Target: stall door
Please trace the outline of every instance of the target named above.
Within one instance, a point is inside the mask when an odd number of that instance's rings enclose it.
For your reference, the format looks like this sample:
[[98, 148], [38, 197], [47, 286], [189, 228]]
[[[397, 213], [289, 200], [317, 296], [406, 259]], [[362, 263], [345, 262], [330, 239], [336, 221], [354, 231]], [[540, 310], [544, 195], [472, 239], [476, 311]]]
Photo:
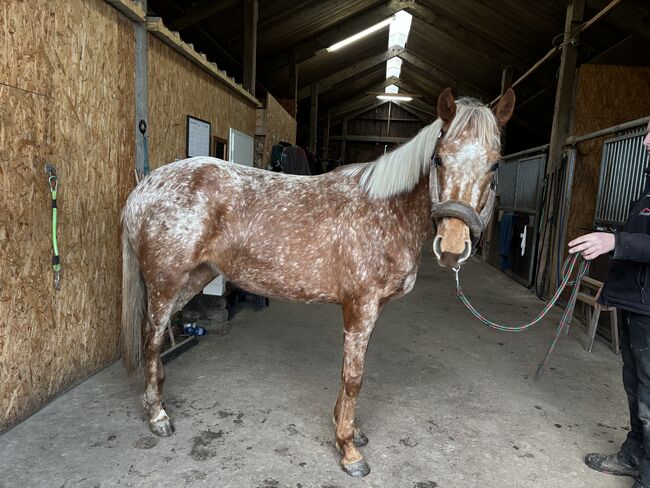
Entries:
[[502, 270], [526, 286], [532, 286], [533, 280], [539, 224], [540, 204], [546, 159], [546, 153], [529, 154], [512, 157], [507, 157], [501, 162], [498, 172], [497, 194], [498, 200], [496, 223], [493, 228], [488, 258], [489, 262]]

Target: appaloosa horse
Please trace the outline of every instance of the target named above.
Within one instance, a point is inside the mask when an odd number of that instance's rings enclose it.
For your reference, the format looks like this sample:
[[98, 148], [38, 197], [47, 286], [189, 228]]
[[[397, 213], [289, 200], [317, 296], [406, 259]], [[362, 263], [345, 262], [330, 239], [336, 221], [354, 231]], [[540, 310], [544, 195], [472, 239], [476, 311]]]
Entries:
[[131, 374], [144, 366], [146, 382], [143, 400], [153, 434], [169, 437], [175, 430], [161, 403], [161, 391], [165, 376], [159, 354], [169, 317], [219, 273], [240, 287], [265, 296], [308, 302], [321, 301], [341, 304], [344, 318], [344, 347], [341, 385], [334, 411], [336, 443], [343, 453], [342, 466], [353, 477], [365, 476], [370, 469], [357, 448], [368, 441], [355, 425], [355, 403], [361, 387], [367, 345], [383, 306], [390, 300], [409, 292], [414, 284], [424, 242], [432, 236], [432, 218], [438, 229], [433, 249], [441, 266], [454, 267], [467, 260], [491, 210], [493, 174], [500, 156], [500, 130], [513, 112], [514, 94], [510, 89], [492, 110], [472, 99], [455, 100], [449, 88], [438, 97], [438, 120], [423, 129], [412, 141], [370, 163], [349, 166], [317, 177], [278, 174], [205, 157], [197, 157], [171, 163], [152, 172], [132, 192], [123, 211], [123, 362]]

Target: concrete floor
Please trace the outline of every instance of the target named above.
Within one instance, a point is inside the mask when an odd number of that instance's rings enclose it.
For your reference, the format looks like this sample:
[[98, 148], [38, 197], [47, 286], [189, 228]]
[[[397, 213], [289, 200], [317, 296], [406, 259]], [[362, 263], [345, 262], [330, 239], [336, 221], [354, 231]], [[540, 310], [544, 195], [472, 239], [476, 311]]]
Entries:
[[[627, 431], [626, 405], [620, 378], [620, 359], [601, 341], [590, 355], [581, 348], [582, 330], [576, 326], [569, 337], [562, 337], [542, 382], [531, 378], [551, 339], [559, 311], [530, 333], [508, 334], [485, 329], [455, 299], [451, 272], [436, 267], [427, 250], [415, 289], [409, 295], [387, 306], [370, 344], [364, 385], [358, 406], [358, 420], [371, 442], [362, 450], [373, 471], [363, 480], [350, 479], [340, 470], [334, 445], [331, 415], [338, 388], [342, 341], [340, 308], [332, 305], [307, 305], [273, 301], [265, 312], [243, 311], [234, 318], [232, 332], [227, 337], [205, 336], [199, 345], [167, 365], [166, 400], [178, 432], [172, 438], [158, 438], [149, 433], [140, 408], [141, 381], [126, 378], [118, 363], [84, 382], [0, 438], [0, 485], [4, 487], [196, 487], [291, 488], [396, 487], [417, 488], [518, 487], [629, 487], [631, 478], [616, 478], [591, 471], [582, 464], [584, 454], [593, 450], [615, 452]], [[524, 321], [543, 307], [531, 293], [485, 263], [471, 262], [462, 273], [466, 292], [487, 316], [509, 323]]]

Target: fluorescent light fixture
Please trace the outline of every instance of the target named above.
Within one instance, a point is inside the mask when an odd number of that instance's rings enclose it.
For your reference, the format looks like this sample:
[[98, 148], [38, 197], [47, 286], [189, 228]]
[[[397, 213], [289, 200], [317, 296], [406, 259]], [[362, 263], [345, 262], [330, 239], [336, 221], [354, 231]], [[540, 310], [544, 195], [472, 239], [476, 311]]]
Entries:
[[392, 23], [395, 18], [394, 16], [389, 18], [364, 30], [330, 46], [326, 50], [329, 52], [335, 51], [350, 44], [371, 34]]
[[392, 101], [402, 101], [407, 102], [413, 100], [413, 98], [409, 96], [405, 96], [396, 94], [389, 94], [385, 95], [377, 95], [377, 98], [381, 100]]

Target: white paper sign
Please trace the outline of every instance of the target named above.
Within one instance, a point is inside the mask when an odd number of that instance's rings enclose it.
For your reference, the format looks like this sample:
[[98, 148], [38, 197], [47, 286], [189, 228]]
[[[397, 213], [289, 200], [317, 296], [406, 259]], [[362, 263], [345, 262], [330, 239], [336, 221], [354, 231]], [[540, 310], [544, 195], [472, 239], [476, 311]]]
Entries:
[[205, 121], [189, 116], [187, 118], [187, 157], [200, 156], [210, 156], [210, 144], [211, 126], [210, 122]]

